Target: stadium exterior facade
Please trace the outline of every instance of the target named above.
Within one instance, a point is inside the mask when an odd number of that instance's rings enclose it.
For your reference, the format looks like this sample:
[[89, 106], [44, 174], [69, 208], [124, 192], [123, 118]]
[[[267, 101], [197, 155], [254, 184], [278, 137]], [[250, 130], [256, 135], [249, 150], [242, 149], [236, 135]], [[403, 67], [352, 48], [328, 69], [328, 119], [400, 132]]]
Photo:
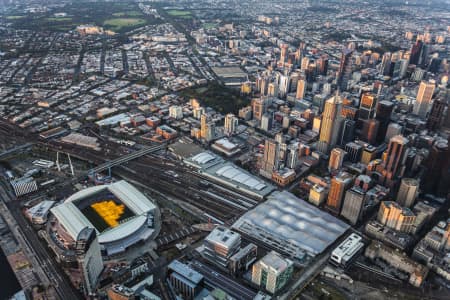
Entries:
[[[119, 181], [112, 184], [96, 186], [87, 188], [76, 193], [71, 196], [61, 204], [52, 208], [51, 211], [54, 217], [53, 221], [49, 229], [49, 234], [53, 242], [67, 255], [73, 247], [73, 244], [82, 230], [87, 227], [95, 229], [103, 255], [109, 256], [124, 252], [130, 247], [140, 242], [148, 240], [154, 234], [154, 224], [148, 220], [153, 221], [156, 207], [149, 199], [126, 181]], [[95, 196], [104, 193], [108, 193], [124, 205], [131, 211], [132, 215], [119, 223], [117, 226], [111, 227], [101, 231], [87, 218], [80, 208], [105, 199], [99, 199]]]

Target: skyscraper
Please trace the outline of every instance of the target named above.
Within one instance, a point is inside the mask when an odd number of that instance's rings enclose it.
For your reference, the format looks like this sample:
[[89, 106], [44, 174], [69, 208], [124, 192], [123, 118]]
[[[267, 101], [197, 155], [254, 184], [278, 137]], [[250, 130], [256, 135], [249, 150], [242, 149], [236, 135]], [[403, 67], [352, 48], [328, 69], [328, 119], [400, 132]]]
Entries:
[[289, 45], [287, 44], [282, 44], [280, 47], [280, 58], [279, 62], [280, 64], [284, 64], [287, 60], [288, 55]]
[[369, 189], [372, 185], [372, 181], [370, 177], [366, 175], [359, 175], [356, 179], [353, 187], [346, 192], [341, 213], [341, 215], [349, 221], [353, 225], [355, 225], [361, 217], [363, 212], [365, 201], [366, 194]]
[[339, 170], [342, 166], [342, 164], [347, 153], [343, 150], [339, 148], [333, 148], [330, 154], [328, 169], [331, 171], [332, 170]]
[[439, 129], [441, 124], [445, 109], [446, 109], [447, 105], [444, 101], [440, 99], [436, 99], [433, 103], [430, 113], [427, 120], [427, 126], [428, 130], [433, 131], [435, 131]]
[[338, 140], [342, 119], [340, 112], [342, 104], [341, 97], [337, 94], [326, 101], [325, 106], [324, 112], [322, 118], [320, 133], [319, 142], [321, 149], [320, 150], [324, 152], [328, 152], [331, 148], [335, 146]]
[[449, 179], [446, 168], [448, 169], [450, 160], [450, 154], [449, 145], [447, 141], [443, 140], [438, 140], [432, 146], [428, 157], [425, 163], [426, 171], [423, 177], [423, 188], [426, 193], [431, 193], [440, 196], [445, 196], [449, 189], [448, 186]]
[[306, 81], [303, 79], [299, 79], [297, 83], [296, 98], [297, 99], [303, 99], [306, 91]]
[[381, 203], [377, 218], [380, 223], [392, 229], [402, 232], [409, 233], [413, 233], [415, 229], [415, 225], [414, 227], [416, 217], [410, 209], [402, 207], [398, 203], [390, 201], [383, 201]]
[[391, 53], [389, 52], [385, 52], [383, 55], [381, 63], [378, 70], [379, 70], [380, 74], [384, 75], [388, 75], [389, 73], [391, 62]]
[[340, 135], [339, 145], [344, 146], [348, 143], [354, 140], [355, 126], [355, 121], [351, 119], [346, 119], [343, 121], [342, 130], [342, 131]]
[[422, 81], [420, 84], [417, 95], [413, 110], [414, 114], [416, 114], [421, 118], [425, 118], [428, 111], [429, 106], [431, 102], [435, 88], [435, 82], [433, 81], [428, 82]]
[[352, 55], [353, 51], [347, 48], [343, 50], [341, 57], [340, 65], [339, 67], [337, 84], [339, 88], [343, 91], [347, 90], [348, 82], [351, 78], [352, 68]]
[[369, 119], [367, 120], [363, 120], [362, 123], [362, 128], [360, 134], [360, 139], [370, 144], [375, 144], [378, 130], [379, 128], [379, 121], [374, 119]]
[[341, 210], [342, 202], [345, 192], [351, 185], [353, 178], [349, 173], [345, 172], [341, 172], [335, 177], [331, 181], [331, 185], [326, 204], [328, 209], [335, 213], [335, 214], [339, 214]]
[[375, 113], [377, 101], [376, 100], [376, 95], [375, 95], [371, 93], [364, 93], [361, 98], [360, 103], [358, 114], [359, 119], [367, 120], [373, 118]]
[[103, 261], [101, 253], [100, 246], [98, 239], [96, 235], [96, 231], [92, 228], [87, 227], [80, 231], [80, 232], [75, 243], [75, 251], [82, 275], [83, 281], [83, 287], [85, 295], [89, 295], [95, 292], [98, 279], [103, 269]]
[[411, 49], [410, 60], [410, 64], [418, 65], [420, 60], [422, 51], [423, 43], [421, 40], [417, 40], [417, 42], [413, 45]]
[[259, 120], [261, 120], [262, 116], [265, 112], [266, 107], [265, 102], [263, 98], [256, 98], [252, 100], [252, 105], [253, 115], [254, 119]]
[[379, 126], [377, 134], [376, 141], [379, 144], [383, 142], [384, 142], [388, 126], [390, 122], [392, 111], [393, 111], [394, 105], [391, 101], [383, 100], [378, 103], [376, 113], [376, 118], [379, 122]]
[[238, 124], [238, 119], [235, 115], [230, 113], [225, 116], [224, 132], [226, 135], [230, 135], [234, 134], [237, 128]]
[[252, 282], [259, 286], [264, 287], [268, 292], [273, 293], [277, 292], [279, 290], [288, 282], [292, 275], [293, 269], [293, 262], [288, 259], [283, 258], [281, 255], [274, 251], [271, 251], [265, 256], [253, 265], [252, 272]]
[[418, 180], [411, 178], [403, 178], [401, 181], [400, 187], [398, 192], [396, 201], [401, 206], [410, 208], [413, 205], [418, 193], [419, 184]]
[[390, 139], [387, 151], [383, 155], [383, 162], [378, 166], [377, 170], [381, 173], [385, 183], [388, 187], [392, 187], [395, 180], [403, 176], [405, 169], [405, 163], [408, 151], [409, 140], [401, 135], [397, 135]]
[[277, 142], [273, 140], [268, 139], [265, 141], [264, 154], [262, 158], [261, 165], [260, 174], [266, 177], [267, 178], [271, 178], [272, 176], [273, 171], [278, 170], [279, 166], [279, 158], [280, 146]]
[[215, 126], [214, 122], [210, 120], [206, 114], [203, 114], [201, 117], [201, 138], [208, 142], [215, 138]]

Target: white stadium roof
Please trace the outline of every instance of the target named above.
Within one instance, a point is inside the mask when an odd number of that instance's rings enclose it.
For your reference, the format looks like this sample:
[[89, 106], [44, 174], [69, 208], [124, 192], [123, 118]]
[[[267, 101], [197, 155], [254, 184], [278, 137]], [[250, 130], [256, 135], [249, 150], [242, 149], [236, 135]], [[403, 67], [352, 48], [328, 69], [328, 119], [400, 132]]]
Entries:
[[[51, 211], [72, 238], [76, 240], [80, 231], [86, 227], [94, 228], [98, 233], [100, 243], [107, 243], [119, 240], [132, 234], [145, 224], [147, 218], [147, 214], [155, 209], [155, 205], [134, 187], [125, 181], [119, 181], [112, 184], [91, 187], [78, 192], [74, 194], [63, 203], [51, 209]], [[77, 201], [107, 189], [114, 195], [136, 215], [118, 226], [99, 233], [95, 227], [83, 214], [78, 208], [75, 203]]]
[[[304, 250], [310, 256], [314, 256], [322, 252], [349, 228], [348, 225], [314, 206], [286, 191], [280, 192], [276, 191], [269, 195], [267, 201], [259, 205], [245, 214], [233, 224], [233, 228], [241, 232], [245, 233], [279, 248], [281, 252], [286, 252], [295, 257]], [[272, 238], [267, 239], [268, 235]]]

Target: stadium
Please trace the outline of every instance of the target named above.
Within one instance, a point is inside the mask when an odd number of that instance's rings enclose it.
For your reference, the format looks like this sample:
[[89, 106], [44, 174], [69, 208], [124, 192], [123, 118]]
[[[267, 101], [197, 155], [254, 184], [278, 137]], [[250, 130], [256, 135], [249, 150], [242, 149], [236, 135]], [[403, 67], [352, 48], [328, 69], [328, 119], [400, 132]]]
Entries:
[[51, 209], [54, 219], [51, 225], [50, 232], [52, 239], [63, 249], [72, 249], [81, 231], [87, 227], [94, 228], [96, 232], [104, 255], [112, 255], [124, 252], [130, 247], [140, 242], [148, 240], [155, 233], [154, 215], [156, 207], [149, 199], [126, 181], [119, 181], [112, 184], [90, 187], [75, 193], [61, 204]]

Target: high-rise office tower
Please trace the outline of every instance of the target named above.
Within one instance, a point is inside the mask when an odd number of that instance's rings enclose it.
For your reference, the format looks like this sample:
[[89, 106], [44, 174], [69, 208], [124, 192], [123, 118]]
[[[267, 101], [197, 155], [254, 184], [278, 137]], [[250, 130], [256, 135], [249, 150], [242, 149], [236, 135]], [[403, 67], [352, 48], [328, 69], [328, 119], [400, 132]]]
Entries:
[[379, 126], [377, 134], [376, 141], [379, 145], [383, 142], [384, 142], [389, 124], [391, 119], [392, 111], [393, 111], [394, 105], [391, 101], [383, 100], [377, 104], [376, 116], [376, 120], [380, 121], [379, 122]]
[[435, 82], [433, 81], [428, 82], [422, 81], [419, 86], [419, 87], [413, 111], [415, 115], [416, 114], [421, 118], [425, 118], [428, 111], [429, 106], [431, 102], [435, 88]]
[[403, 131], [403, 126], [397, 123], [390, 123], [388, 126], [385, 137], [384, 141], [387, 142], [389, 142], [391, 138], [392, 138], [397, 135], [401, 135]]
[[354, 140], [355, 125], [355, 121], [351, 119], [346, 119], [343, 121], [342, 130], [342, 131], [340, 135], [339, 145], [344, 146], [348, 143]]
[[324, 56], [321, 56], [316, 62], [317, 73], [320, 75], [327, 75], [328, 67], [328, 58], [325, 54]]
[[431, 193], [440, 196], [445, 196], [449, 189], [449, 183], [448, 168], [450, 160], [450, 154], [449, 145], [447, 141], [443, 140], [438, 140], [432, 146], [428, 157], [425, 163], [426, 171], [423, 177], [423, 188], [426, 193]]
[[258, 83], [259, 87], [258, 91], [259, 89], [261, 96], [266, 96], [268, 95], [269, 81], [269, 77], [265, 76], [258, 78]]
[[208, 118], [208, 115], [204, 114], [201, 117], [201, 130], [200, 135], [201, 133], [201, 138], [209, 142], [210, 141], [215, 138], [215, 125], [213, 121]]
[[353, 180], [352, 175], [346, 172], [341, 172], [331, 180], [331, 185], [326, 204], [327, 208], [336, 214], [339, 214], [341, 210], [342, 202], [345, 192], [350, 187]]
[[287, 148], [286, 166], [289, 168], [293, 169], [297, 166], [298, 162], [299, 146], [298, 142], [293, 144], [290, 144]]
[[265, 112], [266, 108], [266, 103], [263, 98], [256, 98], [252, 100], [252, 105], [253, 115], [254, 119], [259, 120], [261, 120], [262, 117]]
[[271, 82], [268, 87], [267, 96], [272, 97], [278, 96], [278, 88], [279, 90], [277, 83], [273, 82]]
[[373, 118], [375, 113], [377, 103], [376, 99], [376, 95], [375, 95], [371, 93], [364, 93], [361, 98], [360, 103], [358, 114], [359, 119], [367, 120]]
[[297, 99], [303, 99], [306, 91], [306, 81], [303, 79], [299, 79], [297, 83], [296, 98]]
[[305, 56], [305, 57], [302, 58], [301, 63], [301, 70], [307, 70], [310, 62], [310, 58]]
[[264, 287], [267, 291], [271, 293], [275, 293], [283, 287], [288, 282], [292, 275], [293, 269], [293, 262], [288, 259], [282, 257], [281, 255], [274, 251], [271, 251], [265, 256], [253, 265], [252, 272], [252, 282], [259, 286]]
[[413, 178], [403, 178], [401, 181], [400, 187], [397, 196], [396, 202], [401, 206], [410, 208], [413, 205], [418, 193], [419, 185], [419, 181]]
[[391, 53], [389, 52], [385, 52], [383, 55], [381, 63], [379, 66], [379, 70], [380, 74], [384, 75], [388, 75], [389, 73], [391, 62]]
[[283, 64], [287, 61], [288, 55], [289, 45], [287, 44], [282, 44], [280, 47], [280, 59], [279, 63], [282, 64]]
[[383, 160], [377, 169], [382, 175], [383, 180], [388, 187], [392, 187], [395, 180], [402, 177], [405, 171], [405, 162], [407, 157], [409, 140], [401, 135], [397, 135], [390, 139], [388, 147], [386, 151], [383, 155]]
[[442, 63], [442, 59], [437, 57], [433, 57], [430, 62], [428, 69], [429, 72], [437, 74], [439, 71]]
[[393, 73], [392, 77], [395, 78], [399, 79], [403, 78], [406, 74], [407, 69], [408, 65], [408, 61], [405, 59], [400, 59], [396, 61], [394, 66]]
[[338, 140], [342, 119], [340, 111], [342, 105], [342, 101], [341, 97], [337, 94], [326, 101], [321, 123], [320, 135], [319, 140], [319, 144], [320, 150], [324, 152], [328, 152], [331, 148], [335, 146]]
[[372, 186], [372, 180], [369, 176], [365, 175], [359, 175], [356, 179], [353, 187], [346, 192], [341, 213], [342, 216], [348, 220], [349, 220], [352, 225], [355, 225], [361, 217], [363, 213], [364, 209], [366, 193]]
[[430, 113], [427, 119], [427, 126], [428, 130], [433, 131], [435, 131], [439, 129], [441, 125], [445, 110], [448, 105], [447, 104], [447, 103], [440, 99], [436, 99], [433, 103]]
[[397, 203], [392, 201], [383, 201], [381, 203], [377, 218], [379, 222], [387, 227], [401, 232], [408, 233], [413, 233], [415, 229], [415, 223], [416, 217], [412, 211], [408, 208], [404, 208]]
[[344, 159], [347, 153], [343, 150], [339, 148], [333, 148], [330, 154], [328, 169], [331, 171], [332, 170], [339, 170], [342, 166]]
[[87, 227], [80, 231], [80, 232], [75, 243], [75, 251], [79, 267], [83, 280], [83, 289], [86, 296], [91, 294], [95, 292], [99, 277], [103, 269], [103, 261], [101, 253], [100, 245], [97, 238], [95, 229]]
[[264, 113], [261, 119], [261, 129], [265, 131], [268, 131], [272, 129], [273, 116], [272, 113]]
[[377, 148], [371, 145], [366, 145], [368, 146], [365, 146], [362, 152], [361, 159], [361, 163], [368, 165], [371, 161], [375, 159], [377, 155]]
[[224, 131], [225, 134], [227, 135], [231, 135], [235, 133], [238, 125], [238, 119], [235, 115], [230, 113], [225, 116]]
[[347, 90], [348, 83], [351, 78], [352, 70], [352, 55], [353, 51], [347, 48], [343, 50], [341, 57], [340, 65], [339, 67], [337, 84], [339, 88], [343, 91]]
[[278, 94], [280, 98], [282, 98], [286, 97], [286, 96], [289, 91], [290, 85], [289, 87], [290, 81], [290, 80], [289, 76], [282, 74], [279, 75], [278, 90]]
[[239, 249], [241, 244], [241, 235], [227, 228], [222, 226], [218, 226], [205, 238], [203, 243], [204, 249], [203, 253], [206, 258], [210, 261], [221, 266], [226, 268], [228, 266], [229, 260]]
[[362, 123], [362, 128], [360, 134], [360, 139], [370, 144], [375, 144], [378, 130], [379, 128], [379, 121], [374, 119], [369, 119], [367, 120], [363, 120]]
[[346, 143], [344, 148], [347, 154], [348, 158], [351, 162], [355, 163], [359, 161], [361, 157], [363, 148], [362, 146], [354, 142], [350, 142]]
[[418, 65], [420, 60], [422, 51], [423, 43], [421, 40], [418, 40], [412, 47], [410, 53], [411, 51], [410, 58], [410, 64]]
[[267, 178], [271, 178], [272, 176], [273, 171], [275, 171], [279, 169], [279, 160], [280, 144], [273, 140], [268, 139], [265, 141], [264, 154], [262, 158], [261, 165], [260, 174], [266, 177]]
[[419, 65], [423, 67], [426, 67], [428, 64], [428, 57], [430, 50], [430, 46], [426, 44], [424, 44], [422, 48], [422, 50], [420, 54]]

